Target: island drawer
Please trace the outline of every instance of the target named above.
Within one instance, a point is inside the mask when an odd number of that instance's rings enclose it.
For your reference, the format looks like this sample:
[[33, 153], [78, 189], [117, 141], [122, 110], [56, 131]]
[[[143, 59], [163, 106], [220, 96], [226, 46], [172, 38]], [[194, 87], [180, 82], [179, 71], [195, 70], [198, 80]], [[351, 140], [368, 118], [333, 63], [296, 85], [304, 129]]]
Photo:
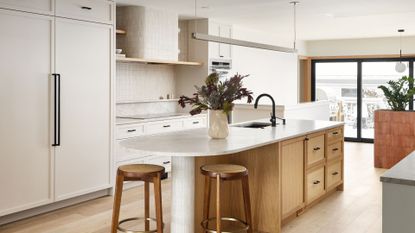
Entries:
[[307, 148], [306, 152], [307, 164], [309, 166], [320, 163], [320, 162], [324, 161], [325, 157], [324, 135], [325, 134], [317, 136], [308, 138], [307, 141]]
[[338, 160], [338, 161], [331, 163], [327, 165], [327, 180], [326, 178], [327, 184], [327, 188], [330, 189], [334, 187], [339, 184], [342, 180], [342, 160]]
[[114, 20], [113, 12], [112, 8], [114, 3], [110, 1], [102, 0], [56, 0], [56, 16], [60, 16], [62, 17], [82, 20], [89, 21], [111, 24]]
[[152, 134], [168, 132], [179, 130], [182, 130], [183, 128], [183, 121], [181, 120], [177, 120], [173, 121], [167, 121], [152, 123], [145, 124], [144, 128], [144, 132], [147, 134]]
[[125, 125], [121, 126], [117, 126], [116, 133], [117, 131], [116, 138], [119, 139], [123, 139], [131, 137], [139, 136], [144, 134], [144, 129], [143, 125]]
[[315, 170], [311, 171], [307, 174], [307, 186], [306, 199], [307, 203], [309, 203], [315, 200], [321, 196], [325, 193], [325, 191], [324, 166], [321, 167]]
[[185, 119], [183, 122], [185, 130], [186, 129], [197, 128], [201, 128], [206, 127], [206, 118], [204, 117], [191, 117], [193, 118]]
[[336, 141], [341, 140], [343, 140], [343, 128], [341, 127], [337, 127], [339, 128], [332, 129], [327, 131], [327, 143], [329, 144]]
[[327, 159], [330, 160], [335, 159], [341, 157], [342, 157], [343, 154], [342, 141], [339, 141], [335, 143], [327, 146]]

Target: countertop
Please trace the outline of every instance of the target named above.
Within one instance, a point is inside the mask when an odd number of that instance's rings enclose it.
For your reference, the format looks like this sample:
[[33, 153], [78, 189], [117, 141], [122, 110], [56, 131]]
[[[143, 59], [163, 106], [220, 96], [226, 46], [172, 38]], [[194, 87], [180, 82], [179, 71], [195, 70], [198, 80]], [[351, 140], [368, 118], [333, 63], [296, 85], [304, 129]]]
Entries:
[[[172, 156], [188, 156], [192, 157], [197, 156], [212, 156], [236, 153], [247, 150], [263, 146], [277, 142], [331, 128], [342, 126], [343, 122], [318, 121], [312, 120], [301, 120], [287, 119], [287, 124], [274, 127], [267, 127], [263, 129], [259, 129], [235, 127], [229, 127], [229, 136], [225, 139], [211, 139], [208, 135], [206, 128], [159, 134], [153, 135], [141, 136], [125, 140], [120, 144], [130, 149], [148, 153], [153, 155]], [[268, 122], [270, 119], [264, 119], [260, 122]]]
[[400, 184], [406, 185], [415, 186], [415, 151], [414, 151], [402, 160], [397, 164], [383, 174], [380, 178], [381, 182]]
[[196, 117], [194, 118], [201, 117], [207, 117], [207, 115], [205, 114], [200, 114], [192, 116], [188, 113], [181, 113], [179, 114], [174, 116], [156, 117], [154, 118], [138, 119], [123, 117], [116, 117], [116, 125], [136, 124], [143, 123], [159, 121], [171, 120], [187, 118]]

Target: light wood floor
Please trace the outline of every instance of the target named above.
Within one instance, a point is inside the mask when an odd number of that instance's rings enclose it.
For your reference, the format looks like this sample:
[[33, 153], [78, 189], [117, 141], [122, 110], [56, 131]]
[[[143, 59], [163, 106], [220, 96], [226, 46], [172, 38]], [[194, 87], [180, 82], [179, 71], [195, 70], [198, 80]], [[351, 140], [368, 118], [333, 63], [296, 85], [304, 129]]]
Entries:
[[[283, 233], [381, 233], [381, 184], [378, 177], [385, 171], [373, 168], [373, 144], [345, 143], [345, 191], [335, 193], [283, 227]], [[112, 207], [112, 197], [104, 197], [35, 217], [3, 226], [0, 226], [0, 233], [109, 233]], [[143, 188], [135, 188], [124, 192], [121, 218], [132, 217], [138, 215], [142, 216], [143, 204]], [[167, 180], [163, 182], [163, 207], [167, 233], [169, 228], [170, 198], [171, 183]]]

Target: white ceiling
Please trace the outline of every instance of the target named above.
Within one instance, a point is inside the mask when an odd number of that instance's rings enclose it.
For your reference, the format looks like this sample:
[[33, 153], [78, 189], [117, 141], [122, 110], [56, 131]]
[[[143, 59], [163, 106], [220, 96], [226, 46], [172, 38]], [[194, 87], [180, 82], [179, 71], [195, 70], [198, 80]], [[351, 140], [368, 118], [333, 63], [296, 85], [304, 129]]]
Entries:
[[[356, 38], [381, 37], [399, 36], [397, 28], [406, 28], [405, 36], [415, 35], [415, 0], [301, 0], [297, 8], [298, 36], [299, 40], [310, 40]], [[249, 28], [279, 34], [292, 35], [293, 27], [293, 16], [292, 5], [289, 4], [290, 0], [198, 0], [197, 17], [206, 17]], [[142, 5], [177, 12], [182, 17], [194, 17], [194, 0], [115, 0], [121, 4]]]

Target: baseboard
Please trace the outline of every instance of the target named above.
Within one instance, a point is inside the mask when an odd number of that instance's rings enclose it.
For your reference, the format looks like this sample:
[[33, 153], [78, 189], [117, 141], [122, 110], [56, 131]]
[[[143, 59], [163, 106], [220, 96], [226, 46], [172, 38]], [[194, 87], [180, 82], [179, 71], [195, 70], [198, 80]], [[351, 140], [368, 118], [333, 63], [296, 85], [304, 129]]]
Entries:
[[112, 188], [98, 191], [77, 197], [61, 201], [43, 206], [34, 208], [16, 213], [0, 217], [0, 226], [6, 224], [21, 220], [27, 218], [31, 217], [45, 213], [62, 208], [77, 204], [105, 196], [112, 195]]

